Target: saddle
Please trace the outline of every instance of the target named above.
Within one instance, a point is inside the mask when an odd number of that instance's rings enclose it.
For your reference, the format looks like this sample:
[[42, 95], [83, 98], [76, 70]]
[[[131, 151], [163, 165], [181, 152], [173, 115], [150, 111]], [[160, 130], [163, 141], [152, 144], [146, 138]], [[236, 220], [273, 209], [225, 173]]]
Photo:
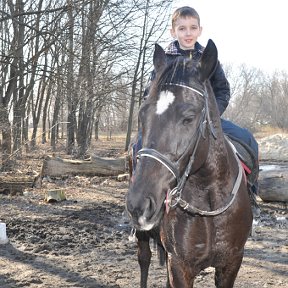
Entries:
[[254, 151], [245, 143], [239, 139], [235, 138], [230, 135], [225, 135], [231, 143], [232, 143], [236, 150], [236, 154], [239, 158], [241, 162], [245, 172], [247, 178], [247, 182], [250, 189], [256, 194], [257, 194], [258, 187], [258, 183], [257, 181], [259, 173], [259, 165], [257, 155], [255, 155]]

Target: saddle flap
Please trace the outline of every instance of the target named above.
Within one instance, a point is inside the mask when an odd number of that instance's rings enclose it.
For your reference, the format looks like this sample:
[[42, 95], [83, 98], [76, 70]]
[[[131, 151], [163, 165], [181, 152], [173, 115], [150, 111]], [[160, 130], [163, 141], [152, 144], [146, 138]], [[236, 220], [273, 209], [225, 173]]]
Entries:
[[227, 135], [225, 136], [229, 139], [226, 139], [232, 143], [235, 148], [236, 155], [238, 156], [241, 161], [249, 169], [245, 169], [246, 174], [247, 176], [247, 180], [249, 184], [253, 185], [257, 180], [259, 172], [259, 164], [256, 156], [252, 150], [248, 145], [244, 143], [240, 140]]

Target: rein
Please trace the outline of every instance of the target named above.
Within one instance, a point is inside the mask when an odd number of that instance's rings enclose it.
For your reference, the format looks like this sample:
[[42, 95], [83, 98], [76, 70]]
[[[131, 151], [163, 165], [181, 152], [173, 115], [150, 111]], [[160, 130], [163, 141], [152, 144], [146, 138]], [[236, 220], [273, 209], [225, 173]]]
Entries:
[[[191, 155], [188, 163], [182, 176], [180, 178], [180, 175], [178, 167], [179, 167], [178, 163], [182, 156], [180, 158], [177, 162], [173, 162], [164, 155], [154, 149], [147, 148], [143, 148], [138, 151], [137, 156], [138, 159], [142, 157], [148, 157], [153, 159], [157, 161], [167, 168], [173, 175], [176, 180], [176, 186], [171, 190], [167, 192], [166, 201], [165, 199], [166, 207], [167, 211], [169, 207], [173, 208], [178, 205], [185, 210], [191, 213], [196, 215], [207, 216], [215, 216], [220, 214], [227, 210], [231, 206], [235, 199], [241, 183], [242, 177], [242, 167], [240, 161], [236, 155], [234, 154], [238, 164], [238, 174], [231, 193], [231, 198], [228, 204], [221, 208], [211, 211], [207, 211], [199, 209], [190, 204], [182, 198], [182, 192], [185, 184], [191, 172], [195, 157], [196, 151], [198, 147], [201, 136], [205, 139], [204, 132], [206, 123], [208, 122], [210, 130], [214, 138], [216, 139], [216, 134], [213, 127], [209, 112], [208, 105], [208, 101], [207, 92], [205, 89], [203, 92], [196, 89], [192, 87], [187, 86], [183, 84], [171, 83], [167, 83], [164, 85], [175, 86], [179, 86], [191, 90], [199, 95], [205, 99], [205, 105], [202, 111], [202, 116], [199, 122], [198, 129], [194, 132], [197, 133], [197, 139], [193, 148], [193, 151]], [[194, 138], [194, 134], [192, 138]]]

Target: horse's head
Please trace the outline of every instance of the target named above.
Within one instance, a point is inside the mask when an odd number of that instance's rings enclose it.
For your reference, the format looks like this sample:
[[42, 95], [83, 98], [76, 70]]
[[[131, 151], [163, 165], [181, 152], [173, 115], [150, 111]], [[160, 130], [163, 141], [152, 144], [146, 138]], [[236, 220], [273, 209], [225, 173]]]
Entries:
[[[205, 141], [199, 142], [200, 138], [206, 139], [207, 134], [206, 124], [209, 119], [207, 92], [207, 83], [217, 64], [217, 48], [210, 39], [199, 62], [179, 57], [171, 63], [167, 63], [165, 52], [160, 46], [156, 44], [153, 60], [156, 76], [151, 85], [148, 98], [143, 104], [139, 113], [139, 118], [141, 123], [143, 148], [138, 153], [138, 160], [134, 180], [129, 189], [126, 206], [135, 227], [142, 230], [149, 230], [159, 223], [164, 213], [164, 204], [167, 192], [172, 189], [181, 182], [191, 158], [196, 151], [199, 145], [205, 146]], [[203, 154], [193, 165], [192, 172], [198, 168], [207, 156]]]

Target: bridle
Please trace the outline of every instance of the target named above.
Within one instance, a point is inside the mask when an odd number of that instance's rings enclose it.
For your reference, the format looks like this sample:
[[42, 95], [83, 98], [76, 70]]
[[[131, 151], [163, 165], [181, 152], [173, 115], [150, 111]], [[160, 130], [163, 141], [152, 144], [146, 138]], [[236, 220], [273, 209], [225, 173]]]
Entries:
[[[232, 204], [235, 199], [241, 183], [243, 170], [240, 161], [236, 155], [234, 154], [238, 164], [238, 174], [231, 193], [231, 198], [228, 204], [221, 208], [211, 211], [201, 210], [185, 201], [182, 197], [182, 192], [189, 175], [190, 175], [195, 158], [195, 156], [201, 137], [205, 138], [204, 132], [208, 123], [209, 131], [216, 140], [216, 134], [210, 116], [208, 104], [208, 94], [206, 88], [202, 91], [198, 89], [191, 87], [181, 83], [165, 83], [165, 86], [176, 86], [191, 90], [200, 96], [204, 98], [205, 102], [201, 117], [197, 128], [192, 138], [193, 140], [196, 135], [196, 140], [187, 165], [182, 175], [180, 175], [179, 168], [179, 162], [185, 155], [185, 151], [183, 154], [176, 162], [172, 162], [169, 158], [154, 149], [146, 148], [140, 149], [137, 154], [137, 158], [148, 157], [157, 161], [167, 168], [173, 175], [176, 180], [176, 186], [171, 190], [167, 192], [165, 203], [166, 203], [166, 210], [169, 207], [173, 208], [178, 205], [185, 210], [195, 215], [210, 216], [215, 216], [220, 214], [227, 210]], [[190, 146], [184, 151], [190, 150]]]

